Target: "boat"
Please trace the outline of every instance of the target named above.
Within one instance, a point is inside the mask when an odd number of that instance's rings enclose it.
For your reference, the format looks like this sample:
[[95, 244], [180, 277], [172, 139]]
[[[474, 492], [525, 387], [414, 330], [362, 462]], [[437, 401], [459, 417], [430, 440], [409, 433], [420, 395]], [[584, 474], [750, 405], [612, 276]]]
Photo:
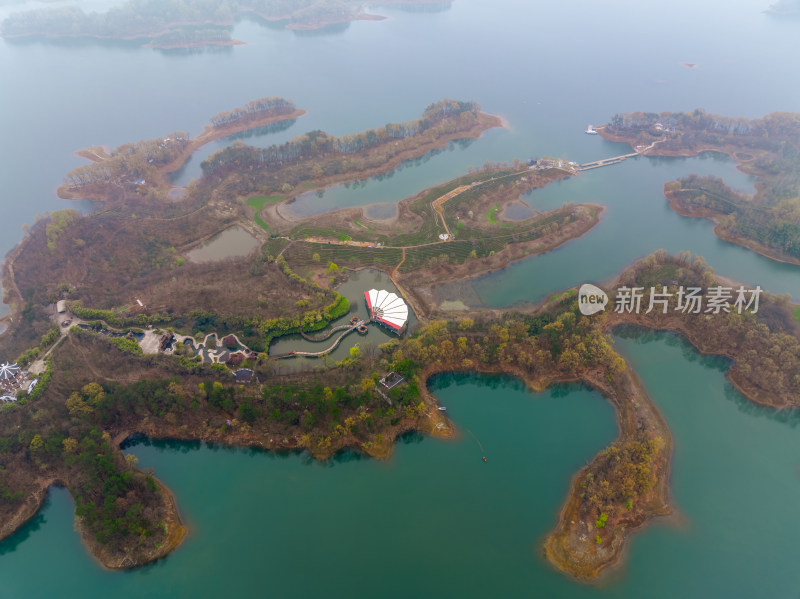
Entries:
[[441, 411], [446, 411], [447, 409], [446, 407], [442, 406], [438, 407], [438, 410]]
[[592, 125], [588, 125], [588, 126], [585, 132], [587, 134], [593, 135], [597, 135], [598, 134], [596, 130]]

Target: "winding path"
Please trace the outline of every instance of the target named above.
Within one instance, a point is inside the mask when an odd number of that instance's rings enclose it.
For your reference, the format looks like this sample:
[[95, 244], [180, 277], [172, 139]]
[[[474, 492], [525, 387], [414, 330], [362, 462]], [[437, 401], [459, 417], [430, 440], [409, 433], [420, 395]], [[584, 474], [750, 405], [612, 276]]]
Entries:
[[353, 325], [349, 323], [342, 325], [338, 326], [331, 329], [325, 334], [321, 336], [317, 337], [313, 337], [304, 332], [301, 327], [300, 332], [301, 336], [310, 341], [315, 342], [320, 342], [326, 340], [332, 336], [335, 332], [347, 329], [351, 329]]
[[[271, 357], [279, 359], [298, 357], [320, 357], [330, 353], [337, 348], [345, 336], [346, 336], [361, 326], [367, 325], [369, 321], [360, 320], [356, 323], [351, 325], [345, 325], [347, 329], [338, 337], [330, 347], [324, 350], [317, 352], [291, 351], [287, 353], [271, 355]], [[337, 327], [337, 329], [341, 329], [341, 327]]]

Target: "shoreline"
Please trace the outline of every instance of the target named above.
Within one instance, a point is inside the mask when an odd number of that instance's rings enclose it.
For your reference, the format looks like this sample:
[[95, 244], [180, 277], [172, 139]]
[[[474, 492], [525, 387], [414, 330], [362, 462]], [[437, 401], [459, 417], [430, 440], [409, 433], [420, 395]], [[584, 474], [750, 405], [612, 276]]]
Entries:
[[14, 534], [22, 527], [39, 513], [46, 499], [49, 492], [49, 488], [54, 485], [67, 489], [66, 483], [59, 478], [55, 477], [38, 481], [35, 489], [32, 494], [28, 495], [25, 502], [10, 519], [4, 521], [0, 527], [0, 541], [4, 540]]
[[734, 235], [722, 229], [719, 219], [720, 215], [712, 210], [706, 209], [688, 210], [679, 205], [679, 201], [675, 196], [675, 192], [667, 191], [665, 183], [664, 194], [672, 210], [682, 216], [689, 218], [706, 218], [715, 224], [713, 231], [718, 238], [726, 242], [740, 246], [759, 254], [773, 261], [800, 266], [800, 259], [785, 255], [770, 247], [753, 240]]
[[[717, 356], [725, 358], [733, 365], [737, 362], [737, 355], [729, 351], [712, 349], [693, 333], [691, 328], [676, 318], [668, 318], [666, 323], [649, 323], [633, 318], [629, 315], [618, 315], [614, 313], [607, 323], [605, 332], [610, 332], [613, 328], [623, 325], [630, 325], [654, 331], [668, 332], [681, 336], [700, 354], [706, 356]], [[781, 404], [769, 399], [768, 392], [761, 392], [752, 386], [746, 385], [732, 373], [729, 367], [726, 372], [726, 377], [745, 398], [755, 404], [773, 409], [781, 409], [792, 406]]]
[[188, 530], [182, 522], [175, 497], [171, 490], [158, 478], [151, 475], [163, 496], [167, 516], [163, 524], [167, 530], [165, 540], [159, 547], [148, 553], [141, 559], [134, 559], [130, 554], [112, 555], [105, 551], [105, 547], [95, 539], [91, 538], [89, 532], [77, 516], [75, 518], [76, 527], [80, 535], [82, 543], [91, 557], [103, 568], [110, 571], [125, 570], [150, 564], [166, 557], [181, 545], [188, 535]]
[[26, 246], [30, 235], [26, 235], [5, 257], [2, 264], [2, 290], [9, 295], [2, 299], [4, 305], [8, 306], [9, 312], [2, 317], [0, 321], [7, 323], [7, 327], [0, 333], [0, 337], [12, 330], [12, 327], [9, 321], [13, 321], [15, 317], [19, 317], [23, 300], [23, 296], [17, 285], [14, 272], [14, 268], [15, 262]]
[[[456, 281], [470, 281], [503, 270], [515, 262], [554, 251], [566, 244], [576, 240], [591, 232], [600, 222], [607, 209], [606, 205], [591, 203], [583, 203], [574, 205], [575, 209], [582, 206], [592, 207], [596, 211], [586, 225], [573, 234], [564, 235], [554, 234], [555, 240], [520, 256], [503, 256], [503, 251], [492, 257], [481, 258], [477, 260], [490, 262], [495, 257], [500, 257], [498, 263], [478, 272], [474, 272], [471, 268], [463, 268], [467, 265], [460, 265], [452, 272], [445, 276], [437, 276], [436, 284], [428, 285], [424, 284], [413, 286], [413, 290], [426, 290], [433, 295], [433, 288]], [[512, 247], [521, 247], [526, 248], [528, 244], [534, 246], [542, 242], [540, 238], [532, 241], [514, 243], [510, 246], [506, 246], [505, 251]], [[438, 304], [436, 307], [425, 311], [428, 316], [435, 314], [444, 313], [452, 315], [452, 311], [442, 311]], [[477, 309], [497, 311], [493, 309], [468, 306], [468, 311]], [[469, 272], [458, 272], [458, 269], [465, 270]]]
[[[170, 174], [180, 169], [196, 151], [205, 145], [216, 140], [250, 130], [270, 125], [282, 121], [295, 119], [305, 115], [308, 111], [301, 109], [296, 109], [289, 113], [283, 114], [269, 114], [241, 119], [223, 126], [205, 125], [202, 132], [196, 137], [191, 139], [181, 153], [169, 162], [158, 167], [158, 179], [151, 187], [166, 194], [173, 186], [169, 178]], [[107, 199], [103, 185], [100, 190], [79, 189], [74, 191], [70, 185], [63, 184], [56, 189], [56, 194], [60, 199], [73, 200], [87, 199], [105, 203]], [[111, 157], [104, 146], [95, 146], [78, 150], [74, 154], [93, 162], [101, 162]], [[102, 150], [104, 157], [97, 153]]]
[[[800, 259], [789, 256], [757, 241], [732, 234], [723, 230], [718, 219], [719, 214], [711, 210], [686, 210], [678, 205], [678, 201], [672, 192], [667, 192], [665, 183], [664, 194], [669, 203], [671, 209], [679, 215], [689, 218], [706, 218], [715, 223], [714, 234], [721, 240], [745, 248], [773, 261], [800, 266]], [[682, 148], [678, 150], [671, 150], [655, 149], [642, 154], [649, 157], [694, 157], [704, 152], [717, 152], [727, 156], [737, 163], [737, 170], [753, 176], [742, 168], [745, 164], [753, 161], [760, 152], [756, 150], [751, 150], [746, 159], [739, 157], [740, 148], [726, 145], [721, 147], [703, 146], [695, 148]], [[633, 149], [637, 141], [628, 137], [608, 133], [604, 126], [597, 128], [599, 135], [605, 139], [613, 142], [626, 143]], [[756, 182], [756, 188], [760, 182]]]
[[644, 499], [644, 505], [627, 514], [609, 520], [603, 532], [612, 527], [610, 542], [604, 539], [602, 545], [596, 544], [590, 535], [601, 532], [593, 523], [593, 516], [583, 520], [579, 513], [584, 492], [580, 482], [590, 471], [599, 454], [573, 476], [570, 483], [570, 491], [559, 514], [558, 524], [548, 535], [544, 543], [544, 553], [550, 563], [557, 569], [572, 576], [575, 580], [586, 582], [597, 579], [602, 573], [621, 564], [633, 532], [646, 528], [655, 518], [668, 516], [674, 511], [671, 505], [670, 483], [671, 459], [674, 448], [671, 433], [664, 417], [647, 392], [642, 381], [629, 367], [622, 374], [623, 380], [630, 388], [629, 395], [624, 395], [601, 378], [595, 378], [600, 373], [589, 373], [580, 380], [602, 395], [614, 407], [619, 434], [613, 443], [622, 443], [634, 439], [641, 422], [646, 422], [664, 442], [660, 459], [657, 463], [656, 485]]
[[[493, 128], [502, 128], [502, 117], [480, 111], [477, 124], [467, 130], [443, 135], [414, 149], [405, 150], [393, 156], [379, 167], [374, 167], [353, 173], [341, 173], [309, 181], [312, 185], [299, 190], [295, 189], [280, 200], [266, 205], [255, 213], [262, 217], [266, 214], [269, 218], [264, 220], [269, 224], [274, 224], [274, 220], [282, 221], [288, 226], [294, 226], [299, 223], [336, 212], [364, 208], [357, 206], [339, 208], [310, 216], [304, 216], [293, 213], [287, 206], [302, 195], [324, 190], [331, 187], [351, 182], [372, 178], [395, 170], [405, 162], [419, 158], [431, 151], [444, 148], [451, 142], [463, 139], [478, 139], [487, 131]], [[266, 195], [265, 191], [248, 194], [248, 198]], [[411, 198], [405, 198], [397, 202], [399, 215], [399, 204]], [[372, 220], [364, 214], [364, 218]]]
[[[55, 34], [48, 32], [35, 31], [15, 34], [7, 34], [0, 37], [7, 40], [28, 40], [40, 38], [47, 41], [71, 39], [76, 40], [83, 39], [101, 41], [139, 42], [142, 47], [154, 49], [185, 49], [212, 46], [227, 46], [242, 45], [246, 43], [235, 39], [220, 41], [213, 40], [199, 41], [176, 45], [168, 44], [163, 46], [153, 42], [160, 36], [167, 35], [185, 27], [223, 27], [232, 28], [249, 15], [270, 23], [288, 21], [284, 28], [293, 31], [310, 31], [323, 29], [327, 27], [361, 21], [382, 21], [389, 18], [385, 16], [361, 11], [338, 18], [314, 17], [307, 22], [293, 23], [294, 12], [276, 16], [264, 14], [257, 10], [244, 8], [234, 13], [231, 18], [223, 19], [206, 18], [194, 21], [176, 21], [165, 23], [162, 30], [125, 35], [104, 35], [100, 33], [76, 34], [63, 33]], [[397, 0], [393, 0], [385, 5], [418, 5], [443, 4], [442, 0], [414, 0], [401, 2]]]
[[[614, 513], [602, 530], [594, 524], [596, 514], [582, 505], [583, 497], [582, 481], [602, 456], [602, 451], [572, 477], [569, 490], [558, 516], [558, 523], [544, 541], [544, 554], [554, 567], [582, 581], [594, 580], [606, 571], [624, 562], [631, 535], [646, 526], [655, 518], [673, 513], [670, 483], [671, 458], [674, 444], [667, 422], [636, 373], [629, 366], [612, 378], [604, 367], [583, 368], [570, 375], [553, 366], [536, 373], [524, 371], [517, 365], [503, 363], [459, 365], [436, 361], [419, 371], [421, 398], [426, 410], [413, 418], [408, 417], [380, 432], [383, 438], [366, 444], [349, 434], [336, 437], [328, 447], [305, 446], [296, 431], [268, 444], [269, 431], [247, 429], [231, 430], [207, 429], [191, 432], [163, 422], [152, 421], [111, 431], [115, 448], [136, 433], [155, 439], [170, 439], [178, 441], [198, 441], [233, 447], [252, 447], [275, 451], [307, 451], [315, 459], [324, 460], [343, 450], [352, 450], [379, 459], [390, 459], [398, 436], [414, 430], [438, 438], [457, 439], [458, 429], [438, 407], [439, 402], [428, 386], [431, 377], [444, 372], [466, 372], [512, 376], [522, 381], [531, 390], [540, 392], [557, 383], [579, 382], [599, 393], [614, 407], [618, 432], [614, 445], [640, 439], [643, 431], [646, 439], [664, 441], [653, 454], [654, 484], [641, 494], [633, 510]], [[179, 546], [188, 533], [180, 520], [176, 499], [159, 480], [160, 487], [166, 492], [164, 501], [168, 514], [167, 541], [157, 551], [137, 560], [129, 556], [108, 556], [90, 539], [85, 540], [91, 554], [106, 568], [127, 569], [160, 559]], [[737, 352], [712, 350], [703, 340], [692, 333], [692, 327], [673, 314], [662, 321], [648, 322], [633, 315], [610, 313], [600, 325], [600, 330], [607, 335], [616, 325], [629, 324], [652, 330], [663, 330], [682, 335], [699, 353], [720, 355], [735, 362]], [[20, 516], [6, 522], [2, 531], [4, 537], [10, 535], [39, 511], [47, 488], [60, 479], [47, 479], [19, 511]], [[729, 380], [752, 402], [774, 408], [785, 407], [729, 376]], [[602, 543], [595, 543], [592, 537], [603, 533]]]

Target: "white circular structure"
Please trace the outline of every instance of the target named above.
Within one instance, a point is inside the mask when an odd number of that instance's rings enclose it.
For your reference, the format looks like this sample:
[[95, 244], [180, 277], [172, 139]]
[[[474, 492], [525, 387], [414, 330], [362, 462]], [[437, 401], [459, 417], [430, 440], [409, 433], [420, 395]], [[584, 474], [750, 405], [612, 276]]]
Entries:
[[395, 332], [400, 333], [405, 326], [408, 320], [408, 308], [404, 300], [394, 293], [384, 290], [371, 289], [365, 292], [365, 296], [371, 319], [385, 325]]

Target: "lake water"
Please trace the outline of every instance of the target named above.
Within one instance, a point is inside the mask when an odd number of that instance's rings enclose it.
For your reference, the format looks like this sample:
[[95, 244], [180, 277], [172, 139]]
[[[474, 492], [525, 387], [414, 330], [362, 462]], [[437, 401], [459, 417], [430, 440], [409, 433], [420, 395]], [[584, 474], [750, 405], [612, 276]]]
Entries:
[[256, 249], [260, 244], [258, 240], [242, 227], [234, 226], [224, 230], [201, 245], [189, 251], [186, 255], [190, 261], [199, 263], [217, 261], [228, 258], [246, 256]]
[[[672, 478], [673, 502], [679, 517], [659, 520], [634, 536], [625, 566], [597, 585], [576, 584], [547, 566], [540, 545], [554, 525], [573, 473], [616, 435], [613, 408], [597, 394], [577, 386], [560, 386], [543, 393], [531, 393], [511, 378], [463, 375], [437, 376], [430, 385], [457, 425], [461, 436], [452, 442], [411, 435], [398, 443], [391, 460], [379, 461], [347, 453], [323, 464], [304, 456], [171, 443], [137, 444], [128, 448], [174, 491], [191, 532], [184, 546], [160, 563], [125, 574], [103, 571], [90, 559], [72, 526], [73, 505], [66, 491], [55, 490], [38, 518], [0, 546], [5, 597], [51, 596], [67, 585], [74, 596], [157, 597], [227, 596], [324, 597], [487, 597], [794, 597], [800, 582], [794, 549], [800, 526], [793, 514], [799, 489], [800, 439], [797, 416], [752, 407], [725, 381], [723, 360], [699, 357], [685, 342], [669, 334], [638, 334], [633, 338], [618, 338], [617, 347], [638, 372], [672, 428], [675, 444]], [[30, 574], [42, 563], [49, 565], [47, 578]]]
[[[754, 408], [729, 388], [719, 362], [702, 359], [669, 336], [650, 341], [621, 339], [617, 343], [664, 412], [675, 434], [673, 489], [682, 522], [657, 524], [635, 536], [627, 565], [599, 587], [578, 585], [547, 567], [537, 548], [555, 521], [572, 473], [616, 435], [611, 407], [585, 390], [532, 395], [507, 379], [441, 378], [433, 383], [463, 436], [456, 442], [408, 439], [387, 463], [344, 455], [327, 464], [309, 464], [307, 457], [200, 448], [136, 446], [132, 450], [174, 490], [192, 532], [184, 547], [162, 562], [132, 573], [104, 572], [83, 551], [72, 525], [72, 502], [58, 489], [36, 521], [0, 545], [1, 597], [37, 597], [69, 591], [76, 596], [263, 596], [443, 596], [796, 597], [800, 576], [793, 563], [800, 456], [795, 417]], [[261, 132], [243, 141], [266, 146], [317, 128], [339, 135], [419, 117], [426, 105], [443, 97], [474, 100], [509, 124], [468, 143], [454, 144], [383, 177], [306, 196], [294, 207], [313, 214], [334, 207], [397, 201], [484, 163], [548, 155], [584, 162], [627, 152], [627, 147], [582, 134], [588, 124], [603, 124], [616, 112], [705, 109], [730, 116], [759, 117], [771, 111], [800, 111], [800, 23], [761, 14], [771, 0], [639, 3], [616, 0], [542, 4], [516, 0], [457, 0], [448, 11], [425, 13], [381, 8], [385, 22], [358, 22], [329, 34], [302, 35], [245, 21], [233, 33], [248, 45], [197, 52], [158, 52], [125, 44], [0, 42], [0, 190], [0, 249], [9, 252], [38, 213], [76, 205], [53, 196], [65, 173], [84, 162], [73, 152], [95, 144], [110, 147], [179, 130], [198, 134], [210, 116], [261, 96], [284, 95], [309, 112], [286, 128]], [[505, 308], [587, 280], [602, 281], [635, 259], [661, 248], [698, 252], [721, 274], [800, 298], [800, 272], [714, 238], [710, 222], [683, 218], [670, 211], [661, 191], [664, 182], [693, 172], [720, 176], [735, 187], [752, 190], [752, 183], [726, 159], [703, 156], [690, 159], [633, 159], [534, 191], [523, 198], [537, 211], [570, 202], [595, 201], [609, 207], [599, 226], [588, 235], [544, 256], [527, 259], [452, 292], [448, 299]], [[181, 186], [198, 174], [201, 159], [227, 141], [205, 147], [174, 179]], [[484, 464], [470, 429], [490, 459]]]

